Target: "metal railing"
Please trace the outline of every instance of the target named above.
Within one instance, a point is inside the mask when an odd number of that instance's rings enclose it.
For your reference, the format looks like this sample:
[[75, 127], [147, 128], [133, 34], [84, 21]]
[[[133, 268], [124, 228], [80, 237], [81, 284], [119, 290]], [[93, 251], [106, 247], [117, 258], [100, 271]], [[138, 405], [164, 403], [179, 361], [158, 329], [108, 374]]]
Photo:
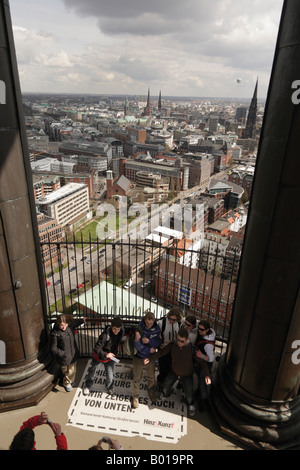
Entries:
[[194, 250], [183, 244], [169, 244], [165, 246], [154, 243], [139, 242], [129, 240], [112, 242], [108, 240], [86, 241], [73, 239], [55, 243], [49, 241], [41, 243], [41, 250], [47, 254], [43, 260], [43, 267], [46, 291], [48, 321], [52, 324], [60, 313], [69, 313], [77, 317], [88, 316], [89, 322], [79, 329], [78, 342], [81, 356], [91, 355], [94, 344], [104, 327], [115, 316], [121, 316], [125, 324], [137, 324], [149, 308], [158, 320], [173, 306], [179, 306], [184, 317], [194, 314], [197, 319], [208, 319], [211, 325], [216, 331], [221, 349], [226, 345], [230, 323], [235, 291], [235, 284], [239, 263], [239, 253], [233, 253], [229, 256], [221, 255], [219, 250]]

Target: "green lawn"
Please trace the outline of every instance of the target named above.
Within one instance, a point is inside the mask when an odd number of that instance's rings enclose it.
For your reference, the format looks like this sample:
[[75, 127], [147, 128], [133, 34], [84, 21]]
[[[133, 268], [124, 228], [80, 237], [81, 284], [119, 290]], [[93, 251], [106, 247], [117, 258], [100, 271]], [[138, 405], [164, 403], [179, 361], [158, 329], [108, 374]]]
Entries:
[[[102, 240], [106, 236], [114, 226], [114, 217], [116, 217], [116, 231], [119, 227], [119, 219], [118, 215], [114, 215], [110, 216], [105, 216], [91, 222], [83, 228], [79, 229], [75, 236], [75, 242], [81, 242], [81, 238], [82, 236], [82, 241], [86, 243], [90, 241], [92, 242], [97, 241], [97, 237]], [[108, 227], [108, 231], [103, 228], [103, 224], [101, 224], [102, 221]], [[98, 226], [98, 221], [100, 224]]]

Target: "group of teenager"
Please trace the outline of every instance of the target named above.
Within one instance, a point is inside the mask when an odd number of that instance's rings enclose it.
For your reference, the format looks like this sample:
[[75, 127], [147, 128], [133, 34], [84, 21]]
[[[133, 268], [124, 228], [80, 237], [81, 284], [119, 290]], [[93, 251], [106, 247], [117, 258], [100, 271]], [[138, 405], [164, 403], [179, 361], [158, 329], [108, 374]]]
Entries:
[[[134, 353], [132, 357], [133, 367], [132, 407], [136, 409], [139, 405], [140, 385], [145, 369], [147, 376], [147, 388], [150, 399], [152, 403], [170, 396], [173, 387], [178, 380], [177, 388], [182, 387], [190, 416], [195, 415], [195, 401], [201, 412], [206, 408], [208, 396], [208, 387], [211, 382], [211, 370], [214, 359], [215, 339], [215, 333], [207, 320], [197, 320], [194, 315], [190, 315], [183, 319], [179, 308], [173, 306], [163, 319], [157, 320], [151, 311], [147, 311], [141, 321], [133, 330], [133, 339]], [[106, 326], [100, 335], [94, 347], [92, 360], [84, 384], [83, 393], [88, 394], [95, 380], [97, 369], [103, 364], [105, 371], [105, 384], [108, 394], [114, 394], [114, 366], [121, 346], [132, 331], [132, 327], [125, 326], [121, 317], [112, 318], [111, 324]], [[86, 322], [87, 318], [75, 320], [67, 315], [62, 314], [58, 318], [51, 333], [50, 342], [50, 348], [57, 361], [61, 366], [64, 387], [69, 392], [75, 384], [76, 362], [79, 354], [75, 339], [75, 331], [78, 326]], [[156, 384], [155, 373], [156, 362], [158, 363], [159, 373]], [[162, 393], [156, 394], [157, 385], [161, 386]], [[194, 379], [196, 375], [198, 386], [194, 388]]]
[[[126, 327], [120, 317], [113, 318], [110, 325], [106, 326], [94, 346], [93, 355], [85, 381], [83, 393], [88, 394], [95, 380], [97, 370], [103, 363], [105, 370], [105, 384], [108, 394], [114, 394], [114, 365], [122, 344], [130, 333], [134, 334], [133, 343], [134, 347], [133, 362], [133, 376], [132, 407], [136, 409], [139, 405], [140, 385], [145, 369], [147, 374], [147, 388], [150, 399], [153, 403], [170, 396], [173, 387], [178, 380], [177, 388], [182, 386], [190, 417], [195, 414], [195, 400], [200, 411], [206, 408], [208, 396], [208, 387], [211, 382], [211, 370], [214, 359], [215, 339], [215, 333], [207, 320], [196, 320], [195, 316], [191, 315], [183, 319], [179, 308], [173, 306], [163, 319], [157, 320], [151, 311], [147, 311], [141, 321], [132, 331], [132, 327]], [[66, 391], [71, 391], [75, 385], [76, 367], [76, 362], [79, 356], [79, 351], [75, 339], [76, 329], [88, 320], [87, 318], [77, 319], [70, 315], [62, 314], [57, 319], [50, 335], [50, 349], [57, 362], [61, 367], [63, 385]], [[53, 432], [58, 450], [68, 450], [67, 440], [59, 424], [51, 421], [46, 413], [42, 413], [25, 421], [11, 443], [10, 450], [36, 449], [33, 428], [47, 423]], [[159, 372], [156, 383], [162, 387], [162, 392], [157, 395], [156, 390], [155, 369], [157, 361]], [[118, 450], [123, 448], [117, 440], [110, 440], [109, 445], [111, 449]], [[102, 441], [107, 442], [100, 439], [96, 445], [88, 450], [102, 450]], [[194, 377], [196, 373], [198, 384], [194, 391]]]
[[[206, 408], [208, 396], [208, 387], [211, 382], [211, 370], [214, 359], [215, 339], [215, 332], [206, 320], [197, 321], [194, 315], [187, 316], [183, 321], [179, 308], [173, 307], [165, 317], [156, 321], [153, 312], [147, 312], [139, 324], [143, 331], [143, 337], [138, 331], [135, 335], [135, 345], [137, 352], [133, 358], [133, 382], [132, 405], [136, 409], [139, 405], [139, 386], [144, 366], [146, 368], [148, 381], [148, 392], [152, 402], [171, 396], [172, 387], [178, 382], [177, 386], [182, 387], [190, 416], [195, 415], [195, 398], [198, 403], [198, 407], [201, 412]], [[156, 381], [162, 388], [162, 393], [156, 397], [155, 388], [155, 361], [158, 361], [159, 374]], [[194, 391], [194, 373], [196, 373], [198, 381], [198, 387]]]

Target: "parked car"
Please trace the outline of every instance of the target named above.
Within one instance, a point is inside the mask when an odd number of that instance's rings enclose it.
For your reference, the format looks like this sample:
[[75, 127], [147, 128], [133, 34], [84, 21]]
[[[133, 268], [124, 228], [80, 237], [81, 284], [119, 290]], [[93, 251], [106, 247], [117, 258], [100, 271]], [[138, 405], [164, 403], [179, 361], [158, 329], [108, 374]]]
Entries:
[[85, 256], [81, 258], [81, 261], [83, 261], [87, 259], [87, 256]]
[[157, 298], [153, 296], [151, 298], [152, 303], [153, 302], [157, 302]]
[[84, 284], [80, 283], [82, 284], [78, 284], [78, 288], [80, 289], [80, 288], [84, 287]]
[[92, 262], [92, 260], [88, 260], [87, 263], [87, 264], [91, 264]]
[[46, 288], [47, 287], [51, 284], [50, 281], [46, 281], [45, 284]]
[[76, 268], [75, 266], [69, 269], [71, 270], [68, 271], [72, 272], [77, 269]]
[[55, 285], [59, 285], [61, 282], [61, 281], [59, 278], [55, 283]]
[[70, 290], [70, 294], [72, 294], [78, 291], [76, 290], [78, 289], [74, 288]]

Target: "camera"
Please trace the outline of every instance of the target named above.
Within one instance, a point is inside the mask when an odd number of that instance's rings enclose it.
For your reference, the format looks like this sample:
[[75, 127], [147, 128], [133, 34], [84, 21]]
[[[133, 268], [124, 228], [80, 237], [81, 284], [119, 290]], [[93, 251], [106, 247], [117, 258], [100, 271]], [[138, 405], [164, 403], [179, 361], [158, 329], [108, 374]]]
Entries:
[[106, 436], [103, 436], [102, 438], [102, 442], [106, 443], [110, 445], [112, 444], [110, 438]]

